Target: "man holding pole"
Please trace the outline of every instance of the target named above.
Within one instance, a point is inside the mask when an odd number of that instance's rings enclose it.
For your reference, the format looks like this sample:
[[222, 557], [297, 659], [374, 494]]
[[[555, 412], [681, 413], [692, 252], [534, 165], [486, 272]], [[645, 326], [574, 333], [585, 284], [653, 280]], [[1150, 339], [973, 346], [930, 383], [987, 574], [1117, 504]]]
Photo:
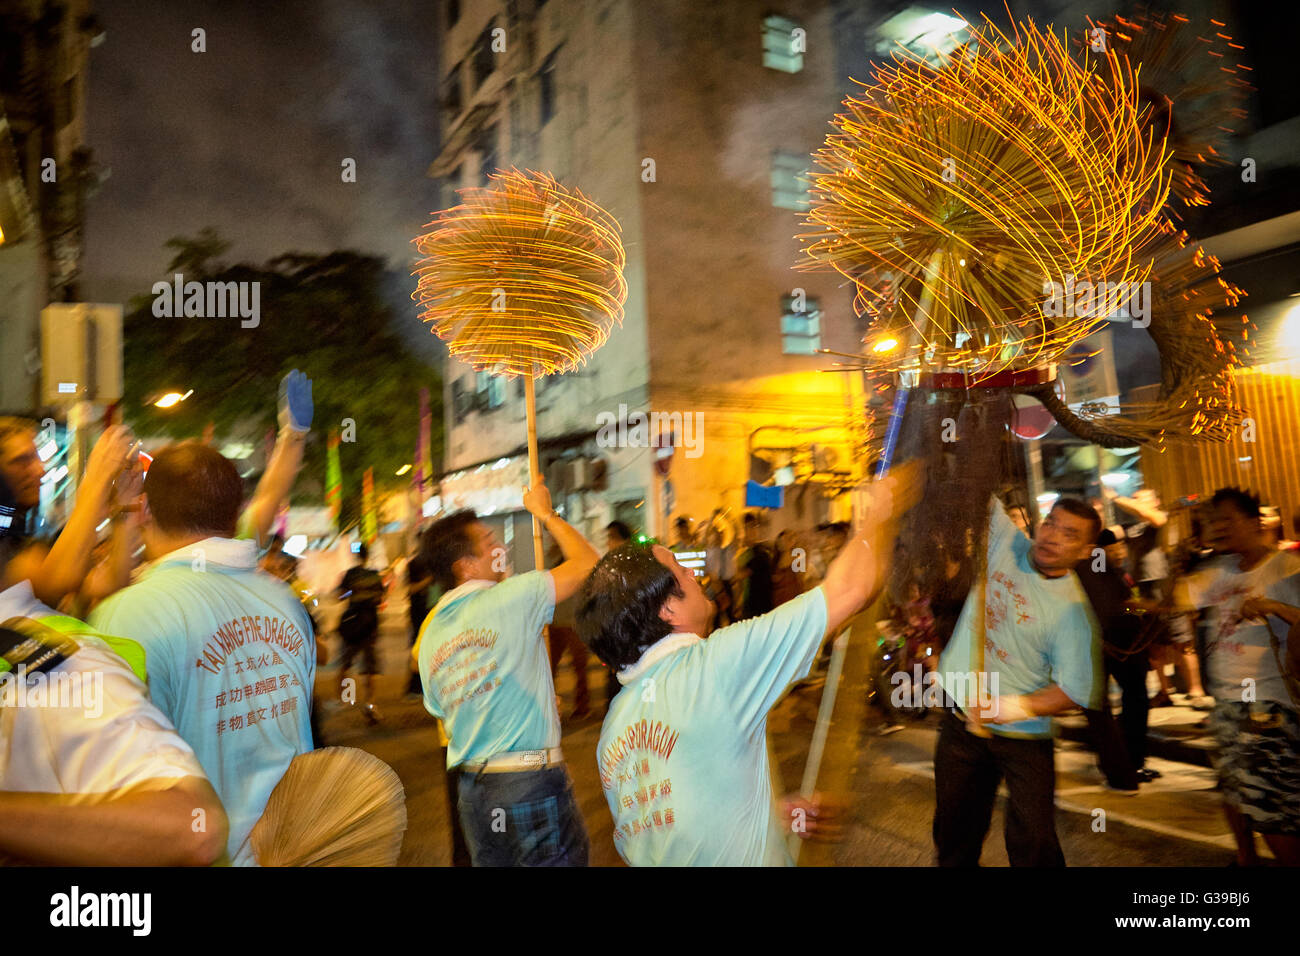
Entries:
[[[714, 609], [691, 571], [680, 566], [668, 548], [627, 546], [606, 554], [580, 593], [576, 620], [581, 638], [615, 672], [623, 688], [609, 708], [597, 750], [598, 768], [615, 826], [615, 844], [624, 861], [637, 866], [790, 865], [785, 843], [789, 825], [775, 805], [766, 740], [766, 718], [788, 686], [808, 674], [826, 631], [834, 631], [878, 595], [892, 545], [894, 519], [907, 505], [893, 501], [892, 494], [918, 485], [895, 476], [872, 485], [874, 496], [856, 536], [832, 564], [822, 585], [761, 616], [707, 634]], [[808, 832], [816, 825], [816, 808], [796, 807], [793, 830]]]
[[556, 603], [573, 595], [598, 560], [596, 549], [553, 511], [549, 492], [537, 473], [522, 503], [559, 544], [564, 560], [555, 568], [506, 577], [505, 551], [490, 528], [471, 511], [461, 511], [435, 522], [424, 538], [424, 558], [435, 580], [447, 590], [423, 625], [415, 652], [427, 710], [444, 723], [448, 737], [448, 770], [458, 772], [459, 814], [474, 866], [585, 866], [590, 845], [560, 748], [560, 725], [543, 627], [550, 622]]
[[936, 808], [933, 831], [939, 866], [977, 866], [990, 822], [1000, 780], [1006, 778], [1009, 795], [1005, 826], [1006, 851], [1012, 866], [1064, 866], [1064, 858], [1055, 832], [1054, 803], [1055, 778], [1051, 715], [1076, 707], [1097, 709], [1104, 689], [1099, 628], [1074, 569], [1092, 550], [1102, 524], [1092, 507], [1074, 498], [1059, 498], [1030, 541], [1017, 529], [995, 498], [991, 500], [986, 576], [972, 588], [936, 672], [952, 708], [943, 717], [935, 755]]

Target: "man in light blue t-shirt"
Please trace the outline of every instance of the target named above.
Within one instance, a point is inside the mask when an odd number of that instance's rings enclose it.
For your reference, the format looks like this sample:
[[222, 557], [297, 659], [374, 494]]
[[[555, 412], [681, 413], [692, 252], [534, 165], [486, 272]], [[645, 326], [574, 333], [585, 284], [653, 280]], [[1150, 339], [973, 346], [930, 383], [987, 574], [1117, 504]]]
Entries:
[[490, 528], [471, 511], [461, 511], [437, 521], [424, 535], [422, 555], [436, 583], [447, 589], [421, 628], [414, 653], [422, 683], [426, 709], [443, 723], [447, 737], [447, 770], [457, 774], [458, 813], [474, 866], [585, 866], [590, 845], [560, 748], [560, 726], [547, 646], [542, 635], [557, 603], [573, 595], [597, 561], [597, 551], [553, 511], [549, 492], [537, 474], [522, 503], [555, 539], [565, 560], [555, 568], [506, 577], [505, 551]]
[[294, 592], [285, 583], [258, 569], [256, 543], [235, 537], [242, 499], [242, 481], [235, 467], [215, 450], [195, 441], [169, 446], [153, 459], [144, 484], [145, 514], [141, 532], [150, 564], [136, 583], [103, 602], [91, 615], [92, 626], [106, 634], [131, 638], [143, 648], [150, 696], [194, 751], [226, 808], [230, 823], [229, 854], [234, 865], [256, 864], [248, 837], [293, 757], [312, 750], [310, 711], [316, 661], [315, 642], [309, 618]]
[[695, 577], [667, 548], [629, 545], [606, 554], [580, 592], [577, 613], [579, 636], [616, 674], [622, 687], [604, 720], [596, 760], [613, 821], [617, 852], [632, 866], [788, 866], [784, 837], [791, 831], [776, 808], [766, 738], [766, 717], [790, 684], [808, 675], [826, 631], [834, 631], [877, 595], [892, 541], [894, 479], [878, 486], [864, 534], [853, 536], [830, 566], [823, 584], [768, 613], [708, 633], [714, 609]]
[[967, 599], [935, 673], [953, 707], [944, 715], [935, 754], [936, 808], [933, 829], [939, 866], [977, 866], [1001, 779], [1005, 777], [1010, 795], [1004, 830], [1011, 865], [1063, 866], [1064, 860], [1054, 826], [1054, 762], [1051, 715], [1076, 707], [1098, 709], [1104, 689], [1099, 628], [1086, 595], [1073, 568], [1091, 552], [1102, 525], [1095, 511], [1079, 499], [1061, 498], [1040, 525], [1031, 541], [1010, 521], [995, 498], [991, 500], [985, 587], [977, 582]]

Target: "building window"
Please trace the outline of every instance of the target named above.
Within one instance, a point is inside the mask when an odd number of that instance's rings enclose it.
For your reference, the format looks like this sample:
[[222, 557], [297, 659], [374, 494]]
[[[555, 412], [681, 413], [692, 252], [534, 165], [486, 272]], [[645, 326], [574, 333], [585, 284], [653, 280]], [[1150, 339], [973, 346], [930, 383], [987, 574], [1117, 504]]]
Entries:
[[476, 377], [476, 382], [478, 402], [478, 408], [483, 411], [489, 411], [499, 408], [504, 404], [505, 396], [505, 379], [501, 376], [492, 375], [486, 372], [477, 372]]
[[452, 421], [455, 426], [462, 423], [469, 410], [472, 403], [472, 397], [465, 387], [464, 381], [457, 379], [452, 382], [451, 408], [452, 412]]
[[555, 114], [557, 105], [556, 100], [556, 83], [555, 79], [556, 61], [558, 51], [553, 51], [546, 59], [538, 72], [540, 112], [540, 125], [544, 126]]
[[791, 74], [801, 72], [806, 39], [804, 30], [797, 21], [782, 16], [772, 15], [764, 18], [762, 32], [763, 66]]
[[498, 142], [497, 127], [493, 125], [484, 128], [476, 141], [476, 149], [479, 155], [479, 173], [477, 185], [486, 187], [489, 183], [489, 176], [496, 172], [499, 164], [497, 142]]
[[479, 36], [473, 54], [474, 83], [475, 89], [479, 89], [496, 68], [496, 55], [492, 49], [492, 32], [495, 27], [495, 21], [491, 21]]
[[448, 120], [453, 120], [460, 115], [464, 105], [463, 100], [461, 78], [461, 65], [457, 64], [453, 69], [444, 82], [443, 87], [442, 105], [447, 115]]
[[804, 297], [801, 310], [796, 309], [798, 304], [794, 296], [787, 295], [782, 298], [782, 308], [781, 329], [784, 354], [801, 355], [814, 355], [820, 347], [820, 331], [821, 313], [818, 299]]
[[64, 83], [61, 90], [61, 115], [58, 120], [60, 127], [67, 126], [73, 122], [76, 112], [76, 78], [75, 76]]
[[778, 151], [773, 154], [771, 172], [772, 202], [775, 207], [799, 211], [803, 211], [809, 209], [808, 189], [806, 181], [808, 170], [808, 160], [806, 156], [788, 152]]

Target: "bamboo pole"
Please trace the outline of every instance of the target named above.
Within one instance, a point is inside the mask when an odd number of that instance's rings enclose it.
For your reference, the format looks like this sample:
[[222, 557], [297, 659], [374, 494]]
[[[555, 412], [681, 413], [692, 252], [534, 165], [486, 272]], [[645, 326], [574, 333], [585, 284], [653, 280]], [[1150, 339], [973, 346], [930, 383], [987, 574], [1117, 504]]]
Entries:
[[[849, 643], [850, 629], [846, 627], [834, 641], [825, 689], [821, 699], [820, 708], [800, 789], [801, 798], [811, 801], [816, 791], [816, 785], [828, 736], [838, 688]], [[803, 841], [797, 833], [792, 833], [788, 839], [788, 849], [793, 860], [797, 865]]]
[[[526, 408], [530, 480], [541, 472], [539, 461], [537, 434], [535, 388], [535, 376], [531, 374], [524, 376]], [[535, 514], [532, 518], [534, 562], [536, 570], [544, 570], [541, 524]]]
[[[870, 670], [870, 643], [862, 640], [858, 646], [849, 648], [847, 640], [839, 658], [840, 668], [836, 668], [834, 659], [824, 687], [812, 744], [805, 766], [803, 781], [804, 796], [809, 800], [815, 791], [834, 712], [839, 682], [847, 677], [863, 701], [850, 701], [840, 709], [849, 711], [848, 732], [855, 734], [860, 730], [865, 714], [865, 695], [861, 693]], [[935, 301], [933, 285], [940, 274], [946, 251], [937, 249], [928, 260], [921, 296], [915, 312], [908, 348], [912, 350], [923, 329], [932, 321], [930, 311]], [[888, 476], [907, 403], [908, 390], [900, 382], [875, 482]], [[836, 787], [846, 790], [853, 767], [842, 760], [837, 760], [832, 778]], [[880, 603], [879, 595], [868, 616], [873, 630]], [[857, 755], [847, 739], [839, 743]], [[855, 504], [855, 534], [858, 517]]]

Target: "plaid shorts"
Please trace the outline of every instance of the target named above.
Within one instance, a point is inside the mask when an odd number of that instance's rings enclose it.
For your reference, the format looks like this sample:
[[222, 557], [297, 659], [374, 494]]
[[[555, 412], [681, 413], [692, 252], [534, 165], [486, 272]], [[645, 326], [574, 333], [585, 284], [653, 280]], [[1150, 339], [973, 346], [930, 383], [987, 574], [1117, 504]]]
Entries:
[[1210, 727], [1218, 746], [1215, 764], [1226, 803], [1241, 812], [1255, 832], [1300, 837], [1300, 714], [1280, 702], [1268, 701], [1249, 703], [1219, 701], [1210, 716]]
[[459, 775], [459, 814], [474, 866], [587, 866], [589, 851], [588, 835], [565, 766], [536, 771], [492, 774], [464, 772]]

